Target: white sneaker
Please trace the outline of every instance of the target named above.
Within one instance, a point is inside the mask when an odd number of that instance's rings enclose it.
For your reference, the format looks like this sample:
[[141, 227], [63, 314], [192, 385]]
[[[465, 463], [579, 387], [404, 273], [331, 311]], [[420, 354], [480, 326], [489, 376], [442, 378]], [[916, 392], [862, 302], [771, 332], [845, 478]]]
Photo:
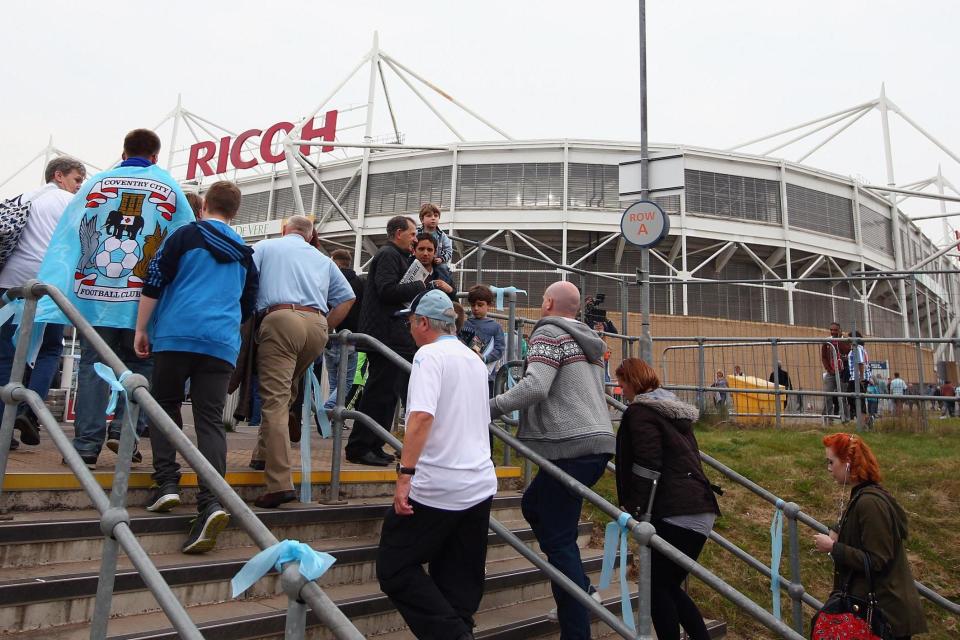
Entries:
[[[590, 585], [588, 590], [592, 598], [597, 602], [602, 604], [602, 597], [593, 585]], [[546, 614], [546, 618], [551, 621], [557, 621], [558, 618], [557, 613], [557, 608], [555, 607]]]

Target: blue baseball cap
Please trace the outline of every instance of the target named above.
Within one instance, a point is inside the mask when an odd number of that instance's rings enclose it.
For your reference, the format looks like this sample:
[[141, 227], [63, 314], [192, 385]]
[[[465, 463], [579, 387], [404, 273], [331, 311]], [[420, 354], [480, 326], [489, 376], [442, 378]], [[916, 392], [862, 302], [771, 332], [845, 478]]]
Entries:
[[439, 289], [431, 289], [417, 295], [408, 307], [395, 313], [398, 316], [408, 316], [412, 314], [452, 324], [456, 323], [456, 314], [449, 296]]

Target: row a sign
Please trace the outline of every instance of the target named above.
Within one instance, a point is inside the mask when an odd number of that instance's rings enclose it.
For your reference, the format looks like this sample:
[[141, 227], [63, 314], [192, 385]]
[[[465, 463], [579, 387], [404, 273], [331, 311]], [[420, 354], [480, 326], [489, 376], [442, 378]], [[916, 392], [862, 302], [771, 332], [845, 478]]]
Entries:
[[641, 200], [632, 204], [624, 211], [621, 221], [621, 233], [626, 241], [641, 248], [651, 248], [660, 243], [669, 233], [670, 222], [668, 216], [659, 205], [651, 201]]

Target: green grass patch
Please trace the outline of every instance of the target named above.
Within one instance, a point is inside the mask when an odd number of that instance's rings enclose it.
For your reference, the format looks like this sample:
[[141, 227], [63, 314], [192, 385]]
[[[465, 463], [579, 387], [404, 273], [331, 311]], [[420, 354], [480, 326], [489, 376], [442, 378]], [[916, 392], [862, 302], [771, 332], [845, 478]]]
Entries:
[[[892, 424], [879, 424], [875, 431], [863, 435], [879, 459], [885, 485], [909, 514], [910, 536], [906, 547], [915, 578], [957, 603], [960, 599], [960, 420], [932, 421], [926, 433]], [[797, 502], [805, 512], [827, 525], [836, 522], [841, 489], [827, 476], [821, 437], [838, 430], [805, 426], [787, 426], [779, 430], [721, 424], [699, 427], [696, 434], [702, 450], [785, 500]], [[716, 524], [716, 531], [767, 564], [770, 559], [770, 525], [774, 507], [707, 467], [707, 475], [726, 490], [719, 499], [723, 515]], [[771, 605], [770, 581], [709, 541], [700, 559], [711, 571], [768, 609]], [[696, 579], [690, 579], [690, 592], [706, 616], [726, 620], [732, 638], [771, 638], [773, 634]], [[812, 531], [800, 524], [801, 578], [807, 592], [824, 601], [832, 586], [832, 563], [828, 556], [813, 552]], [[930, 633], [923, 638], [947, 639], [960, 637], [960, 620], [923, 599]], [[610, 473], [595, 486], [596, 491], [616, 504], [616, 488]], [[584, 515], [602, 528], [610, 519], [588, 504]], [[780, 572], [789, 578], [788, 534], [784, 521], [784, 553]], [[782, 594], [782, 617], [786, 622], [792, 619], [790, 599]], [[807, 635], [813, 611], [804, 606]]]

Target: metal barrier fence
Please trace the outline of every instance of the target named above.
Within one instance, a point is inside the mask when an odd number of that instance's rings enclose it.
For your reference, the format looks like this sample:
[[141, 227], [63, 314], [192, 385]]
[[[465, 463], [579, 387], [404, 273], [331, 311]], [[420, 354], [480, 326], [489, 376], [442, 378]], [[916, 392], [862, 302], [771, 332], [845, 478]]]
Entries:
[[[141, 410], [151, 419], [151, 428], [159, 429], [221, 502], [231, 516], [262, 550], [278, 544], [278, 540], [210, 464], [149, 393], [147, 380], [142, 376], [132, 374], [64, 295], [55, 287], [31, 280], [23, 286], [8, 290], [9, 299], [24, 297], [25, 302], [10, 380], [0, 391], [5, 407], [0, 428], [0, 478], [4, 477], [18, 404], [24, 401], [32, 409], [98, 511], [105, 540], [90, 636], [93, 640], [105, 639], [112, 599], [119, 548], [127, 554], [181, 639], [202, 640], [202, 635], [131, 530], [125, 503], [135, 439], [134, 426]], [[22, 384], [38, 299], [47, 294], [117, 377], [131, 402], [131, 417], [123, 425], [117, 463], [109, 499], [39, 396]], [[307, 604], [335, 637], [341, 640], [362, 640], [363, 636], [314, 581], [307, 581], [300, 573], [298, 560], [282, 566], [281, 584], [288, 597], [286, 637], [296, 640], [304, 639]]]
[[[661, 381], [665, 387], [678, 393], [705, 412], [728, 410], [731, 416], [772, 422], [779, 428], [784, 419], [856, 419], [859, 429], [867, 426], [875, 416], [912, 416], [915, 406], [920, 427], [926, 428], [929, 409], [940, 408], [944, 416], [953, 415], [960, 399], [956, 396], [940, 395], [939, 386], [925, 381], [925, 372], [933, 372], [932, 352], [922, 346], [950, 344], [953, 339], [841, 338], [665, 337], [654, 338], [655, 348], [661, 355], [659, 362]], [[829, 380], [821, 362], [821, 349], [827, 348], [832, 357], [837, 352], [832, 343], [851, 343], [857, 341], [865, 346], [868, 381], [860, 378], [841, 380], [835, 373]], [[750, 400], [753, 407], [766, 406], [766, 412], [738, 412], [736, 399], [732, 410], [724, 405], [737, 394]], [[780, 364], [790, 376], [791, 388], [772, 382], [777, 379]], [[902, 393], [894, 393], [890, 384], [894, 377], [897, 373], [904, 384]], [[716, 386], [721, 371], [729, 386]], [[854, 367], [859, 365], [859, 350], [853, 350]], [[887, 364], [885, 369], [870, 369], [879, 362]]]

